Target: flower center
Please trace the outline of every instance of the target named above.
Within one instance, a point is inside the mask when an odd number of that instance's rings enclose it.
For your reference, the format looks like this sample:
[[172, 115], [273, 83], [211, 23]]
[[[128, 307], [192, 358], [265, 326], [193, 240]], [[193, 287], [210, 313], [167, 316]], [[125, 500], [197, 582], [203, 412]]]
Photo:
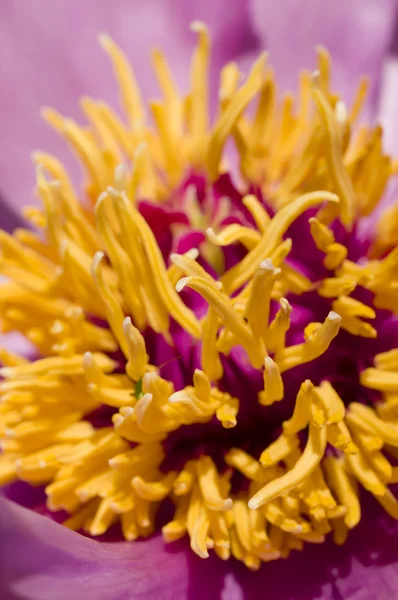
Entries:
[[[164, 539], [169, 543], [188, 534], [192, 550], [204, 559], [213, 551], [224, 561], [232, 555], [252, 569], [311, 543], [321, 543], [330, 530], [339, 545], [361, 518], [358, 483], [371, 492], [391, 516], [398, 517], [398, 503], [388, 485], [397, 481], [398, 409], [398, 351], [394, 349], [397, 279], [396, 206], [380, 219], [374, 239], [361, 241], [358, 232], [361, 218], [372, 213], [397, 166], [382, 152], [380, 128], [352, 130], [366, 91], [363, 83], [349, 113], [329, 85], [330, 58], [324, 49], [318, 49], [319, 74], [301, 76], [299, 106], [289, 94], [279, 103], [272, 71], [266, 69], [266, 56], [260, 56], [242, 85], [236, 64], [229, 64], [222, 70], [218, 112], [214, 126], [209, 129], [206, 76], [210, 41], [204, 24], [195, 23], [199, 41], [192, 60], [192, 85], [188, 98], [182, 99], [161, 52], [154, 52], [153, 61], [163, 95], [162, 102], [151, 102], [152, 126], [148, 124], [137, 84], [122, 51], [105, 35], [100, 42], [113, 61], [128, 124], [123, 123], [104, 103], [85, 98], [81, 103], [90, 125], [86, 129], [48, 109], [43, 115], [71, 146], [87, 171], [86, 195], [93, 204], [83, 208], [62, 165], [54, 157], [37, 152], [37, 190], [44, 209], [28, 208], [25, 215], [39, 231], [17, 230], [13, 236], [1, 233], [1, 270], [8, 279], [1, 289], [0, 302], [3, 330], [19, 330], [38, 348], [36, 361], [2, 351], [0, 425], [0, 484], [20, 479], [45, 488], [49, 510], [69, 513], [65, 526], [99, 536], [116, 524], [128, 541], [151, 535], [159, 512]], [[238, 151], [241, 182], [233, 183], [228, 174], [226, 144], [232, 138]], [[171, 521], [163, 513], [166, 498], [175, 506]], [[244, 110], [256, 100], [254, 117]]]

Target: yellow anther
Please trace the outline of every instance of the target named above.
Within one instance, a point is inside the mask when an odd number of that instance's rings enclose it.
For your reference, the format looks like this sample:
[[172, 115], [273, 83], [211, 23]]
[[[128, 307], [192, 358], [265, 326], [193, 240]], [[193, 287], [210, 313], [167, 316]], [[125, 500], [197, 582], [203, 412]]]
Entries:
[[326, 191], [321, 192], [312, 192], [303, 195], [297, 198], [279, 210], [270, 222], [258, 245], [250, 252], [235, 266], [228, 271], [221, 279], [226, 291], [233, 292], [252, 276], [258, 265], [263, 260], [273, 251], [282, 240], [284, 234], [295, 219], [306, 210], [323, 202], [339, 203], [339, 199], [336, 195]]
[[[98, 198], [95, 209], [96, 220], [98, 229], [105, 243], [107, 253], [111, 261], [113, 269], [116, 271], [127, 305], [139, 326], [144, 328], [146, 318], [142, 300], [139, 293], [137, 293], [137, 282], [140, 278], [136, 268], [126, 252], [117, 240], [117, 238], [112, 228], [111, 223], [115, 221], [112, 203], [106, 203], [109, 196], [107, 192], [103, 192]], [[114, 229], [118, 226], [114, 222]]]
[[191, 548], [196, 554], [202, 558], [206, 558], [209, 556], [206, 541], [210, 525], [204, 505], [200, 489], [198, 485], [196, 485], [193, 490], [190, 500], [187, 517], [187, 529], [191, 539]]
[[274, 402], [282, 400], [284, 393], [283, 383], [278, 365], [273, 360], [270, 356], [264, 359], [264, 369], [263, 373], [264, 383], [264, 391], [259, 393], [259, 403], [266, 406], [273, 404]]
[[188, 511], [190, 504], [190, 500], [188, 495], [182, 498], [177, 500], [176, 505], [176, 510], [174, 515], [173, 520], [166, 524], [162, 529], [162, 534], [165, 541], [168, 542], [176, 541], [185, 535], [187, 531], [187, 523]]
[[343, 276], [327, 278], [323, 279], [322, 283], [318, 291], [321, 296], [328, 298], [335, 298], [335, 297], [347, 295], [354, 291], [357, 285], [357, 281], [354, 277], [347, 275], [341, 275]]
[[145, 342], [143, 337], [137, 328], [133, 326], [130, 317], [126, 317], [123, 322], [123, 331], [127, 344], [128, 360], [126, 366], [126, 372], [133, 381], [138, 381], [142, 378], [146, 371], [149, 358], [146, 352]]
[[368, 440], [368, 436], [362, 432], [357, 430], [354, 434], [355, 441], [356, 441], [360, 450], [365, 456], [371, 467], [375, 472], [383, 483], [387, 483], [391, 481], [393, 472], [391, 464], [383, 454], [378, 450], [369, 448], [367, 445]]
[[250, 552], [252, 548], [249, 514], [246, 498], [242, 497], [238, 497], [233, 504], [233, 516], [236, 530], [238, 538], [241, 544], [246, 551]]
[[275, 282], [281, 271], [275, 268], [271, 260], [264, 260], [260, 265], [259, 269], [255, 272], [252, 281], [251, 289], [245, 310], [245, 316], [255, 338], [261, 338], [266, 345], [266, 343], [271, 295]]
[[201, 277], [192, 276], [181, 279], [175, 288], [180, 292], [187, 286], [195, 290], [215, 309], [225, 325], [239, 341], [245, 349], [254, 366], [259, 367], [262, 362], [262, 354], [260, 344], [256, 344], [248, 327], [238, 313], [234, 309], [230, 298], [221, 292], [217, 286], [206, 279]]
[[327, 252], [329, 246], [335, 242], [335, 238], [333, 232], [325, 225], [319, 222], [319, 220], [315, 218], [310, 218], [309, 221], [311, 234], [318, 249], [324, 252]]
[[314, 392], [324, 408], [327, 415], [327, 424], [338, 423], [342, 421], [345, 415], [345, 407], [343, 402], [340, 397], [328, 381], [323, 381], [319, 387], [314, 388]]
[[354, 454], [358, 452], [358, 448], [353, 442], [348, 428], [344, 421], [339, 421], [341, 422], [331, 424], [327, 426], [327, 439], [330, 444], [339, 450], [347, 454]]
[[398, 369], [398, 349], [394, 349], [389, 351], [381, 353], [376, 355], [374, 360], [376, 365], [377, 369], [384, 370], [393, 370]]
[[216, 415], [217, 419], [221, 422], [222, 426], [227, 429], [235, 427], [237, 423], [237, 416], [239, 408], [239, 401], [237, 398], [227, 395], [225, 395], [216, 411]]
[[195, 461], [188, 461], [182, 470], [178, 475], [174, 482], [173, 487], [174, 493], [178, 496], [186, 495], [191, 491], [195, 481], [196, 477], [196, 466]]
[[350, 412], [352, 412], [361, 419], [370, 430], [374, 432], [384, 440], [386, 444], [390, 444], [392, 446], [398, 446], [398, 424], [387, 422], [380, 419], [372, 409], [359, 403], [350, 403]]
[[353, 102], [350, 113], [349, 118], [350, 123], [354, 123], [359, 115], [360, 112], [365, 102], [369, 87], [369, 79], [365, 77], [361, 79], [361, 80], [359, 85], [357, 89], [356, 95]]
[[390, 490], [386, 488], [385, 494], [381, 496], [377, 496], [376, 498], [381, 505], [388, 514], [394, 519], [398, 519], [398, 501]]
[[374, 470], [373, 471], [370, 464], [366, 459], [365, 455], [361, 452], [355, 454], [347, 455], [347, 460], [351, 470], [366, 490], [367, 490], [376, 496], [383, 496], [386, 492], [386, 488]]
[[248, 76], [246, 81], [236, 93], [232, 97], [226, 109], [220, 116], [213, 129], [208, 145], [207, 164], [210, 178], [213, 182], [219, 176], [219, 165], [224, 145], [236, 122], [244, 110], [259, 90], [262, 84], [263, 74], [267, 56], [263, 53], [254, 64]]
[[185, 255], [181, 255], [173, 253], [170, 255], [170, 259], [174, 265], [178, 267], [182, 273], [186, 275], [197, 276], [202, 277], [209, 280], [217, 285], [215, 281], [207, 272], [196, 260], [199, 255], [198, 251], [194, 255], [186, 253]]
[[297, 396], [293, 414], [291, 418], [283, 423], [283, 430], [287, 435], [291, 435], [305, 428], [309, 423], [311, 415], [311, 406], [314, 387], [310, 380], [305, 380], [301, 385]]
[[252, 139], [251, 143], [254, 156], [260, 157], [264, 155], [271, 140], [273, 129], [273, 121], [276, 99], [276, 90], [275, 77], [272, 68], [267, 70], [267, 74], [262, 86], [258, 102], [255, 116], [252, 125]]
[[131, 484], [136, 493], [142, 498], [151, 502], [162, 500], [169, 495], [176, 477], [175, 472], [170, 472], [158, 481], [148, 482], [140, 476], [133, 477]]
[[203, 159], [204, 146], [208, 123], [208, 75], [210, 48], [210, 41], [208, 29], [201, 21], [196, 21], [191, 24], [191, 30], [198, 34], [198, 43], [192, 58], [191, 71], [191, 83], [190, 128], [192, 133], [193, 151], [194, 154], [193, 159], [194, 164], [200, 164]]
[[329, 173], [336, 191], [340, 198], [341, 202], [341, 216], [343, 224], [348, 228], [352, 227], [354, 217], [355, 193], [350, 179], [343, 163], [340, 135], [339, 134], [335, 116], [331, 107], [323, 92], [315, 86], [313, 88], [313, 97], [318, 110], [323, 129], [323, 133], [325, 137], [325, 143], [326, 159]]
[[227, 560], [230, 556], [230, 538], [227, 524], [225, 516], [223, 513], [217, 513], [213, 511], [209, 511], [208, 516], [210, 524], [210, 530], [212, 537], [214, 540], [214, 549], [217, 555], [223, 560]]
[[326, 471], [328, 482], [339, 500], [343, 505], [347, 507], [347, 513], [344, 519], [345, 523], [350, 529], [354, 527], [359, 523], [361, 516], [361, 512], [358, 494], [358, 490], [353, 479], [348, 473], [343, 459], [328, 457], [323, 460], [323, 465]]
[[210, 392], [211, 390], [210, 381], [207, 375], [202, 371], [196, 368], [194, 372], [193, 379], [194, 387], [196, 396], [203, 402], [205, 403], [209, 402], [210, 398]]
[[223, 368], [216, 345], [217, 335], [220, 326], [219, 321], [220, 321], [215, 307], [209, 306], [208, 311], [202, 322], [202, 340], [201, 363], [203, 369], [211, 381], [217, 381], [223, 376]]
[[227, 511], [232, 507], [232, 500], [229, 498], [224, 498], [221, 496], [219, 476], [215, 465], [211, 458], [207, 456], [202, 456], [197, 462], [197, 469], [199, 486], [204, 499], [205, 504], [208, 509], [218, 511], [216, 510]]
[[142, 133], [145, 123], [145, 113], [141, 97], [140, 91], [129, 63], [124, 54], [108, 35], [102, 34], [99, 37], [99, 41], [102, 47], [108, 54], [112, 60], [114, 71], [118, 81], [121, 94], [121, 98], [124, 110], [129, 121], [130, 126], [133, 132], [138, 133]]
[[102, 112], [98, 109], [96, 102], [87, 97], [83, 97], [80, 101], [80, 106], [87, 117], [94, 130], [94, 131], [103, 147], [111, 167], [115, 167], [121, 158], [120, 148], [112, 133], [107, 123], [103, 118]]
[[281, 373], [296, 366], [313, 360], [324, 353], [327, 349], [339, 330], [341, 321], [341, 316], [334, 312], [332, 310], [321, 326], [317, 328], [312, 337], [307, 342], [286, 348], [277, 356], [276, 361], [279, 367]]
[[220, 233], [216, 234], [212, 228], [207, 228], [206, 233], [209, 241], [219, 246], [227, 246], [237, 242], [242, 243], [249, 251], [256, 246], [260, 240], [260, 236], [259, 233], [252, 229], [238, 224], [232, 224], [225, 227]]
[[121, 210], [121, 219], [127, 219], [129, 237], [139, 234], [146, 252], [155, 285], [161, 298], [170, 314], [192, 335], [195, 337], [200, 337], [200, 327], [192, 311], [186, 307], [172, 286], [169, 280], [163, 258], [153, 233], [146, 221], [137, 210], [133, 208], [124, 195], [116, 194], [114, 196], [117, 203]]
[[115, 336], [126, 357], [128, 356], [127, 349], [127, 345], [123, 331], [123, 327], [124, 315], [118, 299], [114, 292], [107, 285], [104, 278], [103, 269], [103, 263], [105, 256], [103, 252], [97, 252], [94, 257], [92, 265], [92, 275], [96, 286], [106, 306], [106, 309], [108, 321]]
[[225, 65], [221, 70], [220, 79], [219, 97], [220, 105], [221, 109], [225, 109], [233, 94], [236, 90], [238, 86], [241, 76], [238, 66], [235, 62], [230, 62]]
[[165, 56], [159, 49], [153, 49], [151, 56], [154, 70], [165, 100], [165, 104], [170, 125], [171, 131], [176, 135], [181, 134], [182, 124], [182, 102], [175, 82]]
[[398, 392], [398, 372], [394, 371], [384, 370], [372, 368], [368, 368], [361, 372], [360, 379], [361, 384], [372, 389], [374, 389], [385, 392]]
[[328, 95], [329, 91], [330, 80], [331, 64], [331, 57], [329, 53], [326, 48], [321, 45], [317, 45], [316, 48], [318, 68], [317, 77], [317, 82], [320, 88], [325, 95]]
[[262, 453], [259, 460], [263, 467], [267, 468], [276, 464], [292, 452], [299, 444], [299, 438], [295, 435], [289, 435], [281, 434], [276, 441], [266, 448]]
[[274, 319], [270, 324], [268, 329], [267, 344], [267, 349], [271, 352], [281, 353], [285, 346], [285, 341], [286, 333], [289, 329], [290, 325], [290, 316], [292, 309], [289, 303], [284, 297], [279, 300], [280, 307]]
[[267, 478], [265, 470], [258, 461], [248, 454], [241, 450], [233, 447], [225, 456], [224, 459], [227, 465], [234, 467], [249, 479], [260, 483], [264, 482]]
[[256, 196], [250, 194], [242, 197], [242, 202], [247, 209], [249, 210], [255, 221], [257, 227], [260, 232], [264, 233], [271, 219], [267, 212], [261, 203]]
[[326, 446], [326, 429], [321, 429], [310, 423], [308, 441], [303, 453], [293, 468], [285, 474], [265, 486], [254, 495], [249, 501], [249, 508], [256, 509], [296, 487], [311, 474], [322, 460]]

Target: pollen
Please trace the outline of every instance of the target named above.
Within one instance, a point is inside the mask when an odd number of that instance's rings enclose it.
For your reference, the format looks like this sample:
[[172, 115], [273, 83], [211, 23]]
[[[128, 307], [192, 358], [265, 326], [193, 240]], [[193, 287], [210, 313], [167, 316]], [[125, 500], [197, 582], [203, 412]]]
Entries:
[[[66, 142], [82, 167], [85, 182], [79, 191], [58, 159], [42, 151], [33, 152], [40, 208], [30, 206], [23, 212], [30, 228], [0, 233], [0, 320], [2, 332], [19, 331], [35, 348], [28, 358], [0, 349], [0, 484], [8, 487], [18, 480], [44, 488], [50, 512], [66, 511], [65, 526], [96, 537], [112, 529], [131, 542], [160, 530], [166, 544], [185, 537], [195, 555], [206, 560], [212, 553], [224, 561], [234, 557], [252, 570], [332, 536], [338, 546], [367, 514], [361, 505], [363, 487], [392, 518], [398, 519], [398, 504], [391, 487], [398, 479], [398, 349], [390, 344], [397, 332], [398, 250], [397, 206], [379, 212], [372, 236], [365, 240], [359, 234], [361, 219], [374, 213], [396, 171], [396, 162], [383, 153], [381, 128], [357, 125], [368, 85], [364, 79], [350, 108], [330, 86], [331, 58], [325, 48], [317, 48], [318, 71], [300, 74], [298, 95], [279, 96], [267, 55], [261, 54], [245, 77], [233, 62], [222, 68], [215, 118], [210, 110], [208, 76], [212, 40], [203, 22], [191, 25], [198, 42], [192, 57], [189, 94], [180, 93], [164, 53], [155, 48], [151, 59], [162, 97], [146, 105], [126, 55], [106, 34], [99, 41], [110, 59], [119, 89], [123, 119], [103, 102], [84, 97], [80, 104], [88, 123], [84, 127], [46, 107], [42, 116]], [[233, 168], [229, 148], [234, 145], [240, 168]]]

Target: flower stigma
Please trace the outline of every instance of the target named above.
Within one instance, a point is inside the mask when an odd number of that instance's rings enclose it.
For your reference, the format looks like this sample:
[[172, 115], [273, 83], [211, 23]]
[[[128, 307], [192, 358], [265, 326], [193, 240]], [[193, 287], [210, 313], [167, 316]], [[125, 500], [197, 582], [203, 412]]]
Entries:
[[368, 86], [364, 79], [350, 108], [330, 86], [331, 57], [323, 47], [317, 47], [318, 71], [300, 73], [298, 95], [278, 95], [275, 76], [265, 53], [260, 55], [245, 78], [233, 62], [222, 68], [216, 114], [211, 124], [208, 83], [210, 39], [206, 26], [198, 21], [191, 26], [198, 38], [192, 59], [189, 93], [182, 96], [162, 51], [153, 50], [152, 60], [163, 98], [145, 105], [127, 57], [106, 34], [99, 42], [110, 58], [119, 87], [124, 119], [103, 102], [84, 97], [80, 104], [89, 124], [82, 126], [46, 107], [44, 119], [63, 137], [85, 171], [85, 188], [78, 194], [63, 165], [53, 155], [35, 151], [37, 193], [43, 208], [27, 207], [24, 214], [31, 228], [0, 233], [1, 257], [0, 311], [2, 332], [20, 331], [36, 349], [30, 359], [1, 349], [0, 484], [7, 486], [18, 480], [45, 487], [48, 510], [64, 515], [64, 526], [98, 537], [115, 526], [129, 542], [160, 531], [168, 544], [187, 536], [194, 553], [204, 559], [214, 552], [222, 561], [234, 557], [252, 570], [312, 543], [322, 543], [328, 534], [340, 545], [361, 519], [360, 486], [371, 493], [389, 515], [398, 519], [398, 503], [390, 486], [398, 481], [398, 323], [398, 205], [382, 210], [370, 236], [362, 233], [361, 224], [377, 207], [398, 167], [382, 150], [382, 128], [357, 124]]

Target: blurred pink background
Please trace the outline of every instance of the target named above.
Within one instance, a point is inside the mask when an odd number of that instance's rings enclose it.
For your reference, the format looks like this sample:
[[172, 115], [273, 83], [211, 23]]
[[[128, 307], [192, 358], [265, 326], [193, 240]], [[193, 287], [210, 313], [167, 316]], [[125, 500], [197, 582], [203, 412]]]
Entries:
[[[314, 67], [314, 46], [321, 42], [333, 53], [335, 83], [350, 98], [359, 75], [366, 72], [371, 76], [373, 84], [368, 114], [376, 114], [382, 106], [382, 120], [388, 124], [387, 140], [392, 148], [398, 133], [398, 126], [395, 118], [397, 69], [393, 58], [397, 0], [335, 0], [331, 3], [320, 0], [88, 0], [37, 0], [30, 2], [19, 0], [2, 0], [0, 7], [0, 72], [1, 90], [0, 123], [2, 142], [0, 149], [0, 192], [3, 202], [0, 214], [0, 225], [7, 228], [12, 222], [12, 212], [18, 213], [22, 206], [33, 202], [34, 173], [29, 154], [36, 149], [49, 151], [62, 158], [75, 175], [76, 167], [64, 144], [41, 119], [39, 112], [41, 106], [52, 106], [65, 115], [81, 120], [78, 97], [85, 93], [117, 105], [117, 92], [109, 62], [97, 43], [98, 32], [106, 31], [120, 44], [131, 60], [145, 97], [158, 96], [158, 89], [150, 67], [149, 52], [154, 45], [163, 48], [168, 56], [176, 78], [183, 90], [187, 89], [190, 55], [196, 38], [189, 28], [189, 23], [195, 19], [205, 20], [211, 30], [213, 41], [211, 77], [213, 98], [215, 97], [219, 70], [227, 60], [237, 60], [245, 73], [254, 54], [264, 48], [270, 49], [270, 62], [275, 65], [282, 90], [294, 86], [300, 67]], [[383, 80], [388, 83], [387, 95], [381, 89], [382, 73], [387, 73]]]

